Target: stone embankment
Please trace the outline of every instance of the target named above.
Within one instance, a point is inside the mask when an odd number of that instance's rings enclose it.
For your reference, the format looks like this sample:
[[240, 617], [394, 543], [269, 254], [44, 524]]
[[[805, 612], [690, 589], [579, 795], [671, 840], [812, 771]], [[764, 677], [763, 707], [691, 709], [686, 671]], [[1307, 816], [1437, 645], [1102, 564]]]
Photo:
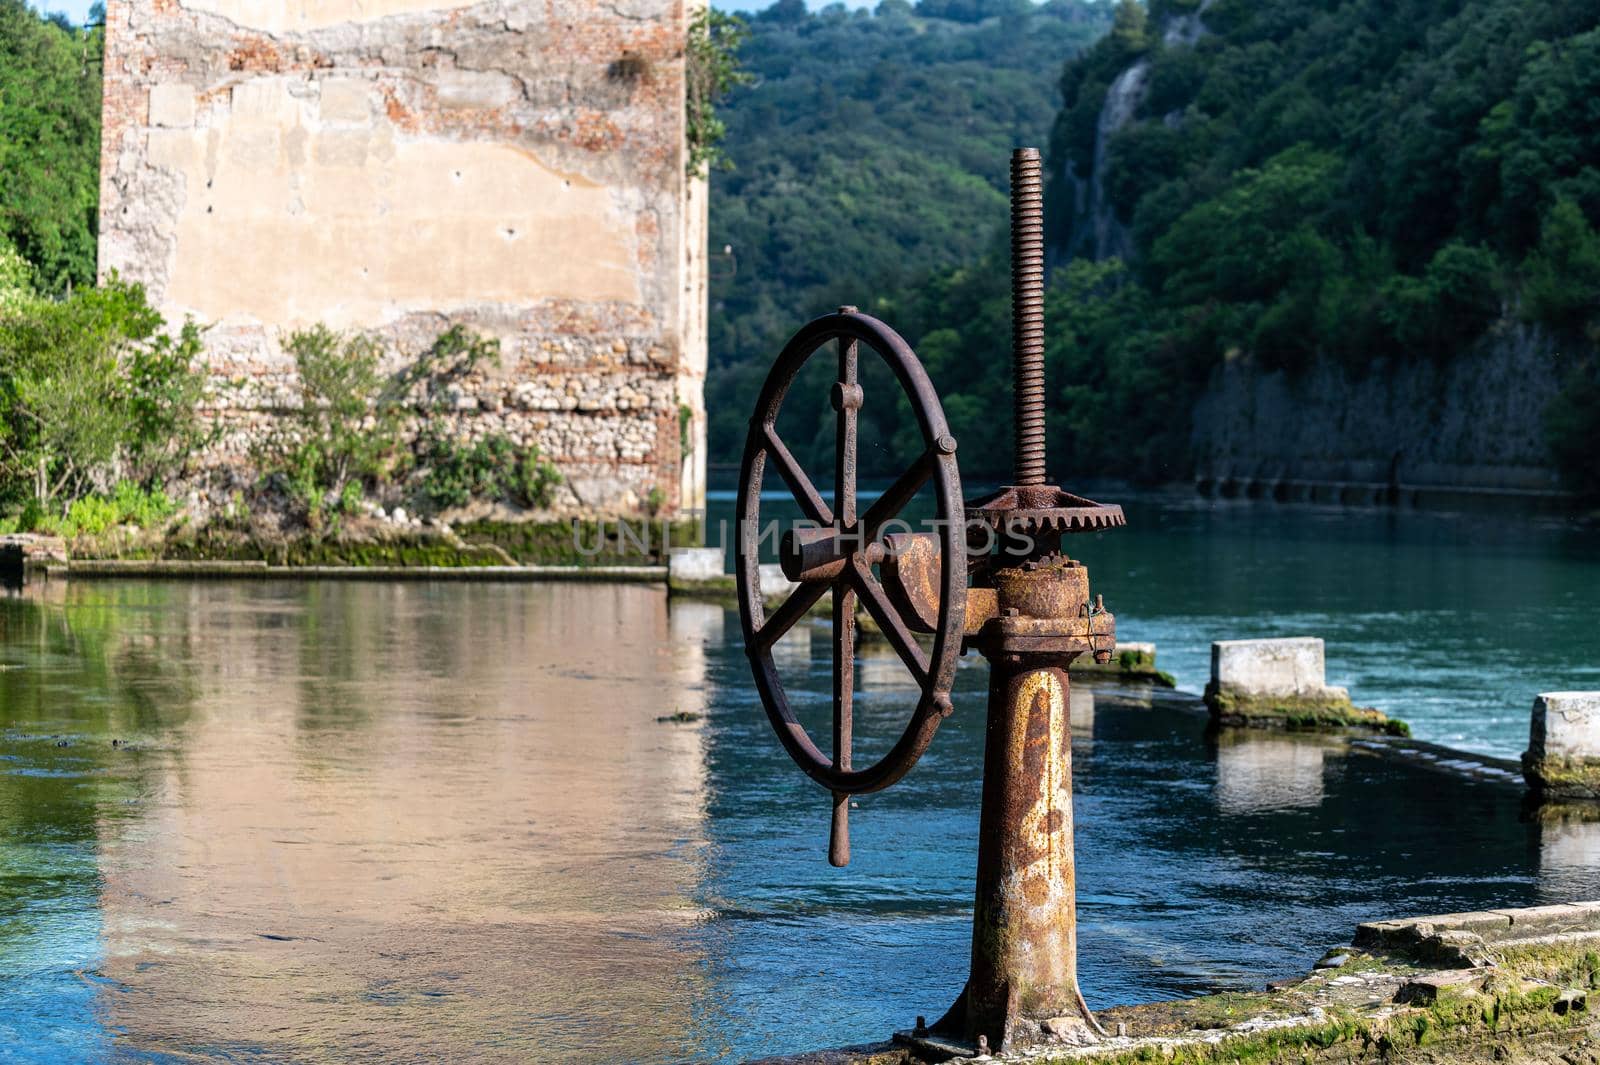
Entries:
[[972, 1049], [950, 1042], [941, 1052], [906, 1032], [889, 1042], [772, 1060], [768, 1065], [917, 1065], [942, 1061], [1203, 1065], [1303, 1065], [1307, 1063], [1463, 1063], [1515, 1062], [1544, 1065], [1593, 1065], [1600, 1060], [1600, 1019], [1590, 1011], [1589, 996], [1600, 989], [1600, 901], [1381, 921], [1359, 925], [1350, 946], [1329, 951], [1310, 974], [1251, 993], [1231, 993], [1105, 1010], [1096, 1015], [1109, 1036], [1093, 1046], [1041, 1048], [980, 1058]]

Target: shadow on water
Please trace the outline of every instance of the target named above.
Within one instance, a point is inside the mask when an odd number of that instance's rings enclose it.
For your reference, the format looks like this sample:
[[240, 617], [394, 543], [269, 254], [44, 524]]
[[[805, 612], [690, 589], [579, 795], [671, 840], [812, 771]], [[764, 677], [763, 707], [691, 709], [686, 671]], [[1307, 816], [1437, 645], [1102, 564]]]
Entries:
[[[978, 800], [984, 670], [969, 658], [958, 672], [956, 711], [917, 770], [895, 790], [861, 798], [853, 816], [855, 864], [841, 871], [826, 865], [827, 800], [781, 753], [754, 698], [734, 614], [710, 603], [666, 602], [657, 588], [561, 585], [118, 582], [46, 586], [0, 601], [0, 854], [0, 1040], [22, 1060], [497, 1060], [628, 1061], [727, 1060], [871, 1038], [949, 1004], [966, 972]], [[1364, 919], [1596, 895], [1600, 827], [1581, 820], [1522, 820], [1519, 785], [1502, 772], [1470, 773], [1434, 752], [1342, 741], [1207, 732], [1183, 696], [1078, 685], [1072, 698], [1083, 979], [1095, 1006], [1250, 985], [1302, 969]], [[862, 656], [858, 729], [866, 755], [888, 743], [905, 719], [908, 681], [891, 661]], [[802, 630], [777, 653], [795, 704], [815, 723], [827, 718], [830, 661], [822, 630]]]

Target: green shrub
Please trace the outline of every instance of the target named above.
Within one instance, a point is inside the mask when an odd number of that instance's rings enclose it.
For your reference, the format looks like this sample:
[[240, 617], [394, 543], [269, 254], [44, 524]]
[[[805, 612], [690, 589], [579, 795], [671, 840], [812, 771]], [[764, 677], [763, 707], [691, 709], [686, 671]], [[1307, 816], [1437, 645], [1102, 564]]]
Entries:
[[703, 177], [712, 168], [729, 169], [730, 165], [721, 147], [726, 131], [725, 122], [716, 113], [716, 105], [730, 90], [753, 81], [752, 77], [741, 69], [737, 54], [747, 35], [744, 20], [734, 15], [708, 7], [700, 10], [690, 21], [686, 48], [686, 111], [687, 171], [693, 177]]
[[553, 466], [543, 461], [535, 445], [518, 445], [504, 434], [492, 434], [467, 443], [438, 432], [428, 432], [417, 441], [417, 463], [423, 470], [420, 491], [427, 503], [436, 509], [462, 506], [474, 498], [501, 500], [532, 508], [547, 507], [561, 478]]
[[65, 300], [26, 299], [0, 318], [0, 497], [13, 501], [35, 498], [43, 508], [63, 513], [71, 501], [95, 491], [105, 492], [123, 477], [154, 488], [179, 471], [204, 437], [198, 412], [205, 381], [199, 327], [187, 321], [175, 336], [167, 334], [162, 316], [149, 305], [143, 287], [112, 277], [99, 288], [81, 289]]
[[90, 495], [73, 501], [68, 509], [64, 525], [73, 534], [99, 535], [119, 522], [119, 511], [115, 503], [102, 497]]
[[110, 498], [118, 513], [118, 521], [144, 527], [156, 526], [170, 519], [177, 511], [176, 503], [163, 489], [146, 489], [131, 481], [123, 480], [116, 485]]
[[176, 512], [176, 504], [164, 491], [145, 489], [130, 481], [120, 481], [109, 495], [91, 494], [72, 500], [63, 513], [45, 509], [32, 499], [15, 521], [15, 527], [21, 530], [73, 537], [81, 535], [97, 536], [116, 526], [130, 524], [143, 528], [162, 525]]
[[291, 334], [284, 345], [294, 359], [300, 383], [299, 407], [264, 444], [257, 458], [268, 477], [276, 477], [313, 529], [321, 528], [326, 514], [337, 514], [360, 502], [362, 485], [383, 479], [394, 466], [401, 442], [400, 427], [402, 408], [394, 382], [381, 372], [382, 346], [378, 340], [365, 334], [342, 334], [320, 324]]
[[[434, 511], [461, 506], [475, 498], [505, 501], [527, 507], [547, 507], [560, 476], [533, 445], [518, 445], [502, 433], [465, 441], [438, 427], [452, 410], [456, 386], [482, 368], [500, 363], [499, 341], [454, 325], [442, 332], [421, 356], [392, 375], [382, 372], [383, 347], [377, 338], [359, 334], [343, 334], [320, 325], [290, 335], [285, 346], [293, 354], [301, 381], [301, 404], [295, 415], [270, 439], [258, 457], [265, 476], [276, 481], [297, 505], [313, 531], [358, 510], [368, 489], [413, 487], [422, 505]], [[408, 443], [408, 422], [418, 420], [421, 428]]]

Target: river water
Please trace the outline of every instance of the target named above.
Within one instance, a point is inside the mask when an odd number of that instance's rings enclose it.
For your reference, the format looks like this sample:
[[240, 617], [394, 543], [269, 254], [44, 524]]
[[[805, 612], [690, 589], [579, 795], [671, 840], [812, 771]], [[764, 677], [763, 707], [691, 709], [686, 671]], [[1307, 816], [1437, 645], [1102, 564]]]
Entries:
[[[855, 864], [840, 871], [826, 865], [827, 800], [781, 754], [753, 698], [732, 612], [639, 586], [260, 582], [56, 583], [0, 600], [0, 1059], [30, 1061], [728, 1060], [875, 1038], [948, 1005], [964, 978], [978, 801], [983, 666], [963, 662], [954, 714], [910, 778], [853, 811]], [[1250, 986], [1302, 970], [1364, 919], [1585, 897], [1600, 894], [1600, 826], [1526, 820], [1511, 773], [1383, 744], [1207, 732], [1186, 696], [1079, 684], [1073, 708], [1083, 984], [1091, 1006]], [[1435, 737], [1501, 753], [1517, 750], [1533, 691], [1596, 685], [1594, 544], [1565, 526], [1370, 514], [1344, 516], [1151, 503], [1130, 509], [1130, 528], [1078, 548], [1129, 638], [1154, 638], [1186, 687], [1203, 680], [1204, 640], [1291, 628], [1328, 637], [1332, 677]], [[868, 751], [898, 729], [909, 694], [897, 665], [864, 657], [857, 729]], [[824, 630], [802, 627], [779, 647], [792, 695], [816, 721], [826, 715], [829, 667]]]

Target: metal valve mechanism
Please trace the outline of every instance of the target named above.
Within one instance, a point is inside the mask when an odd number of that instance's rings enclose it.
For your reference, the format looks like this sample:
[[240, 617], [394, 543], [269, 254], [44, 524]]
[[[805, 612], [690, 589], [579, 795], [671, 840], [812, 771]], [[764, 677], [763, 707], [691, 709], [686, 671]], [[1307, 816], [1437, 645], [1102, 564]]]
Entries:
[[[848, 306], [805, 325], [783, 349], [762, 388], [744, 451], [739, 488], [736, 575], [746, 649], [763, 703], [779, 739], [800, 767], [832, 794], [831, 863], [849, 863], [848, 796], [886, 788], [910, 771], [952, 709], [951, 692], [957, 658], [971, 647], [991, 662], [971, 968], [967, 986], [941, 1021], [906, 1036], [1005, 1050], [1036, 1043], [1092, 1041], [1100, 1031], [1077, 989], [1067, 665], [1081, 653], [1108, 660], [1115, 643], [1114, 619], [1089, 592], [1087, 571], [1060, 551], [1063, 535], [1124, 525], [1121, 507], [1100, 504], [1046, 484], [1044, 445], [1042, 187], [1037, 149], [1016, 149], [1011, 160], [1015, 483], [978, 500], [963, 502], [956, 451], [937, 393], [910, 347], [887, 325]], [[879, 761], [857, 769], [852, 761], [857, 603], [875, 621], [918, 685], [919, 697], [903, 734]], [[909, 398], [924, 448], [865, 512], [857, 507], [857, 418], [865, 400], [858, 369], [863, 346], [884, 360]], [[774, 663], [773, 645], [832, 591], [833, 710], [831, 755], [825, 755], [795, 716]], [[833, 506], [829, 505], [777, 433], [777, 418], [786, 394], [807, 361], [832, 343], [838, 363], [831, 395], [836, 421]], [[790, 530], [779, 543], [783, 573], [799, 587], [770, 614], [766, 611], [758, 558], [762, 482], [774, 467], [812, 527]], [[936, 503], [932, 533], [885, 535], [885, 528], [931, 479]]]

